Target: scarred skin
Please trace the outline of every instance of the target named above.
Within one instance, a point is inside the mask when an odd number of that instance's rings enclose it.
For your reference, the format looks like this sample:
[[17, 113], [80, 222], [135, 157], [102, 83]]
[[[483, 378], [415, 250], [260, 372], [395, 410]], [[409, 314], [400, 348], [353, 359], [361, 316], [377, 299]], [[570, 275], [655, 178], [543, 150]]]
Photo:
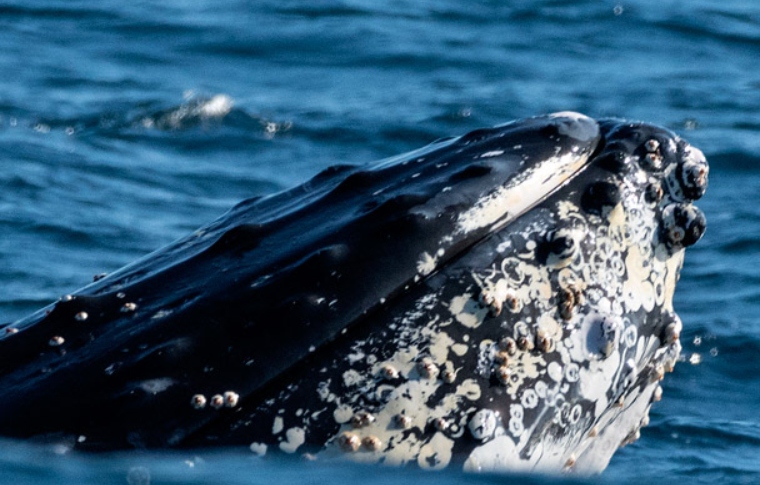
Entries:
[[577, 113], [562, 113], [518, 121], [435, 143], [415, 152], [361, 167], [340, 166], [323, 172], [302, 186], [265, 198], [242, 202], [217, 221], [7, 327], [0, 339], [0, 385], [8, 397], [0, 402], [0, 434], [18, 437], [45, 436], [84, 449], [245, 445], [258, 454], [295, 454], [432, 468], [451, 466], [474, 470], [601, 471], [619, 446], [636, 438], [652, 403], [661, 397], [659, 382], [678, 360], [681, 323], [671, 303], [686, 247], [697, 242], [706, 227], [703, 214], [690, 203], [705, 193], [708, 166], [701, 152], [666, 130], [644, 124], [610, 120], [595, 121]]

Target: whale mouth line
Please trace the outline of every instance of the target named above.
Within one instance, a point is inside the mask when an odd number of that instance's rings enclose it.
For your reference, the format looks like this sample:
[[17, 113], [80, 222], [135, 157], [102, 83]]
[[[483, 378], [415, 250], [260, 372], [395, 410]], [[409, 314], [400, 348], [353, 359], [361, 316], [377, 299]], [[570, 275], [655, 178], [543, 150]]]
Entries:
[[660, 382], [679, 360], [682, 324], [672, 305], [685, 249], [700, 240], [707, 222], [695, 203], [707, 189], [709, 167], [702, 153], [668, 130], [649, 125], [562, 112], [482, 129], [365, 166], [329, 168], [299, 187], [238, 204], [216, 221], [0, 330], [0, 384], [11, 397], [0, 402], [0, 434], [15, 437], [55, 437], [81, 450], [245, 445], [258, 454], [307, 454], [318, 458], [479, 471], [598, 472], [605, 468], [616, 448], [637, 439], [652, 404], [662, 397]]

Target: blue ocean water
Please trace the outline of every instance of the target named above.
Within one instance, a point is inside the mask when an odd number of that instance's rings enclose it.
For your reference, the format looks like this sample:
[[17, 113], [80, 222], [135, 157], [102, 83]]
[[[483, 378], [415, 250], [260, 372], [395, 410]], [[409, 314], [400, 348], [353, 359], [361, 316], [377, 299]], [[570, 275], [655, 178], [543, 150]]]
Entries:
[[[706, 236], [688, 252], [675, 300], [684, 323], [683, 360], [664, 382], [664, 399], [652, 408], [651, 423], [638, 442], [619, 451], [597, 483], [687, 479], [692, 483], [760, 481], [760, 75], [760, 5], [742, 0], [551, 1], [359, 0], [162, 1], [0, 0], [0, 321], [12, 321], [89, 282], [93, 274], [112, 271], [214, 219], [242, 199], [294, 186], [334, 163], [364, 163], [422, 146], [440, 137], [545, 112], [576, 110], [594, 117], [614, 116], [644, 120], [671, 128], [703, 150], [711, 164], [709, 191], [699, 204], [709, 219]], [[294, 462], [260, 462], [242, 450], [79, 456], [28, 443], [5, 441], [0, 443], [0, 479], [36, 483], [393, 483], [528, 482], [524, 477], [464, 476], [456, 472], [435, 474]], [[538, 484], [557, 480], [533, 478]]]

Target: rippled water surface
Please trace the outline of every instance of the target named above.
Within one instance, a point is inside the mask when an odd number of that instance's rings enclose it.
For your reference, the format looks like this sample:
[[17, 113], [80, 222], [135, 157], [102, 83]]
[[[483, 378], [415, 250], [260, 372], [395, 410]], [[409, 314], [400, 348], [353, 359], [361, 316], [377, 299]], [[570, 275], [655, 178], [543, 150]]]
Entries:
[[[598, 481], [611, 483], [684, 478], [693, 483], [756, 482], [760, 476], [760, 143], [760, 5], [742, 0], [540, 1], [369, 0], [189, 1], [0, 1], [0, 321], [12, 321], [87, 283], [92, 275], [113, 270], [209, 222], [241, 199], [270, 193], [300, 183], [335, 162], [363, 163], [415, 148], [440, 137], [543, 112], [577, 110], [594, 117], [615, 116], [651, 121], [676, 131], [705, 152], [711, 164], [710, 187], [700, 205], [709, 220], [703, 241], [688, 251], [675, 303], [684, 323], [684, 360], [664, 382], [664, 400], [652, 408], [651, 423], [638, 442], [620, 451]], [[189, 453], [137, 453], [107, 456], [74, 456], [27, 443], [3, 442], [0, 448], [0, 477], [34, 483], [294, 483], [441, 483], [521, 481], [519, 477], [462, 477], [459, 473], [430, 474], [298, 463], [260, 463], [241, 450]]]

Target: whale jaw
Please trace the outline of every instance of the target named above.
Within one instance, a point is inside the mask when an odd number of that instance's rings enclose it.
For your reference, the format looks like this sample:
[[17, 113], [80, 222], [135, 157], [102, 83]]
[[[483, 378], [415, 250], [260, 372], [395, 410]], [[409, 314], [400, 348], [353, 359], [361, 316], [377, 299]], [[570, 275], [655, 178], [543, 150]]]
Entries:
[[86, 437], [79, 449], [246, 444], [256, 453], [298, 454], [437, 469], [453, 465], [479, 471], [523, 470], [595, 472], [604, 469], [616, 448], [637, 438], [652, 402], [661, 398], [660, 381], [678, 360], [681, 323], [671, 304], [685, 248], [697, 241], [705, 229], [704, 215], [691, 203], [706, 189], [708, 168], [702, 153], [671, 133], [649, 125], [560, 113], [478, 131], [362, 168], [346, 167], [327, 170], [305, 185], [265, 199], [242, 202], [219, 220], [9, 327], [0, 342], [0, 382], [15, 398], [0, 405], [0, 433], [16, 436], [50, 434]]

